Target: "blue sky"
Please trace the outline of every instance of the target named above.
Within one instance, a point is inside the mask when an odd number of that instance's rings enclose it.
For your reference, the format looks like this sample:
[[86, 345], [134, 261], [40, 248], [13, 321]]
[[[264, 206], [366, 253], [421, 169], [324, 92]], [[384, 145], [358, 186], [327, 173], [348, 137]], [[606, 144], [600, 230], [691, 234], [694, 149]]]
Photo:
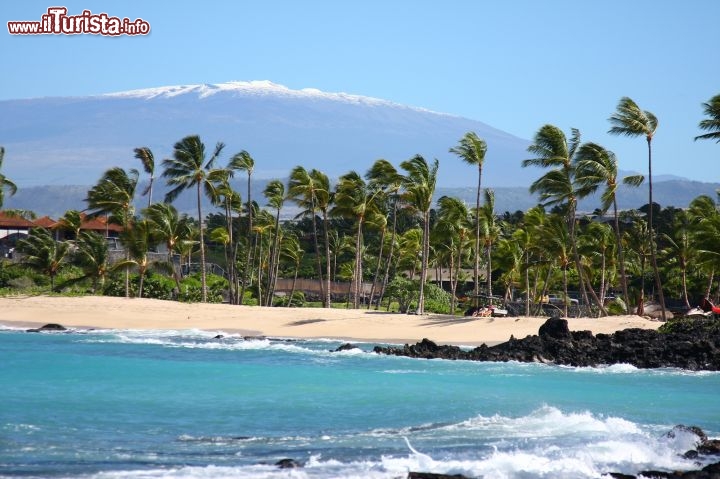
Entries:
[[[378, 0], [152, 1], [80, 1], [50, 2], [26, 0], [2, 3], [0, 100], [45, 96], [85, 95], [165, 85], [224, 82], [234, 80], [268, 80], [293, 88], [309, 88], [371, 96], [482, 121], [520, 137], [530, 139], [543, 124], [552, 123], [567, 132], [573, 127], [581, 130], [584, 140], [597, 142], [616, 152], [621, 170], [647, 171], [646, 141], [608, 135], [608, 119], [622, 96], [628, 96], [658, 117], [660, 124], [653, 143], [653, 173], [678, 175], [702, 181], [720, 181], [720, 144], [693, 140], [703, 113], [701, 104], [720, 92], [720, 62], [718, 58], [720, 2], [716, 0], [615, 0], [593, 1], [563, 0]], [[5, 21], [39, 19], [49, 6], [67, 6], [69, 14], [79, 14], [85, 9], [112, 16], [144, 19], [152, 25], [149, 36], [122, 37], [42, 35], [16, 37], [7, 33]]]

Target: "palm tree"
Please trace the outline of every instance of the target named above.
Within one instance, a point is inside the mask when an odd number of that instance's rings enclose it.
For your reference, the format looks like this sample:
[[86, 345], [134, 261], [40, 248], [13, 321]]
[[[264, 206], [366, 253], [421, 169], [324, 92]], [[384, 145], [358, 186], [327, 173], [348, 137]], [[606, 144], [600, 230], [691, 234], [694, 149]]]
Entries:
[[301, 247], [297, 236], [293, 235], [285, 235], [281, 244], [280, 255], [287, 260], [291, 261], [294, 267], [294, 275], [291, 290], [288, 299], [287, 307], [291, 307], [296, 285], [299, 269], [304, 255], [304, 251]]
[[139, 283], [137, 297], [142, 298], [145, 277], [149, 268], [156, 266], [161, 267], [166, 270], [171, 267], [165, 262], [151, 260], [148, 254], [153, 247], [157, 245], [160, 240], [158, 235], [151, 222], [146, 219], [142, 219], [137, 221], [132, 222], [131, 227], [125, 229], [121, 234], [130, 254], [130, 259], [118, 263], [113, 267], [129, 269], [132, 265], [137, 268], [139, 279]]
[[656, 249], [653, 220], [652, 153], [652, 139], [657, 128], [658, 121], [655, 115], [648, 111], [643, 111], [631, 98], [624, 97], [619, 101], [616, 112], [609, 119], [612, 126], [608, 133], [615, 135], [620, 135], [632, 137], [645, 136], [648, 148], [648, 203], [649, 207], [648, 218], [648, 228], [651, 263], [653, 268], [658, 295], [661, 308], [662, 320], [666, 320], [666, 313], [663, 289], [656, 258]]
[[716, 142], [720, 143], [720, 94], [713, 96], [708, 102], [704, 103], [703, 102], [704, 112], [709, 118], [704, 119], [699, 122], [699, 129], [710, 132], [695, 137], [694, 140], [703, 139], [717, 140]]
[[280, 180], [272, 180], [267, 184], [263, 193], [267, 200], [269, 206], [275, 209], [275, 221], [273, 242], [270, 255], [270, 263], [268, 283], [269, 285], [267, 296], [267, 305], [272, 306], [272, 300], [275, 288], [277, 278], [276, 271], [279, 259], [280, 223], [280, 215], [285, 199], [285, 186]]
[[691, 214], [684, 210], [680, 210], [676, 214], [673, 220], [671, 234], [662, 234], [663, 239], [666, 246], [661, 251], [666, 267], [676, 267], [680, 270], [681, 290], [684, 302], [687, 309], [691, 308], [688, 292], [687, 283], [687, 275], [689, 267], [694, 261], [696, 253], [692, 240], [691, 225]]
[[[622, 245], [622, 235], [620, 230], [617, 200], [618, 178], [618, 170], [617, 161], [614, 153], [595, 143], [590, 142], [582, 145], [577, 152], [575, 160], [576, 164], [576, 177], [578, 182], [592, 188], [598, 187], [604, 183], [605, 187], [601, 195], [601, 209], [604, 214], [612, 205], [614, 222], [614, 228], [617, 246], [616, 250], [620, 272], [620, 278], [623, 297], [628, 313], [630, 312], [630, 306], [625, 265], [624, 253]], [[634, 175], [623, 178], [622, 183], [637, 188], [645, 180], [643, 175]]]
[[[608, 264], [608, 254], [612, 260], [612, 254], [616, 244], [616, 239], [613, 234], [613, 230], [610, 225], [600, 222], [590, 222], [586, 227], [581, 230], [578, 240], [584, 257], [589, 261], [589, 280], [592, 284], [593, 272], [600, 270], [600, 276], [597, 280], [599, 287], [599, 297], [605, 299], [608, 287], [611, 268]], [[599, 265], [593, 260], [599, 260]]]
[[484, 246], [486, 257], [486, 273], [487, 294], [490, 301], [493, 294], [492, 285], [492, 249], [494, 244], [500, 236], [501, 232], [500, 228], [496, 221], [496, 217], [494, 209], [495, 203], [495, 197], [493, 189], [485, 189], [485, 200], [484, 204], [478, 211], [479, 216], [478, 222], [481, 226], [481, 239]]
[[183, 242], [189, 241], [192, 234], [192, 226], [186, 215], [180, 216], [175, 207], [168, 203], [156, 203], [142, 211], [157, 236], [159, 241], [164, 243], [168, 251], [168, 262], [172, 267], [172, 271], [178, 292], [180, 289], [180, 275], [175, 266], [175, 261], [173, 261], [173, 254], [181, 254], [181, 246]]
[[81, 229], [82, 223], [82, 216], [80, 211], [74, 210], [67, 210], [63, 216], [58, 220], [57, 227], [61, 229], [70, 233], [73, 240], [78, 240]]
[[94, 295], [97, 292], [98, 286], [102, 287], [109, 271], [109, 258], [106, 238], [93, 231], [81, 231], [75, 244], [76, 248], [73, 254], [73, 262], [81, 267], [84, 274], [82, 278], [90, 278], [92, 281], [92, 291]]
[[[297, 166], [291, 171], [288, 183], [288, 195], [302, 210], [298, 216], [309, 215], [311, 219], [314, 250], [316, 261], [321, 294], [324, 299], [324, 287], [322, 277], [322, 267], [318, 240], [316, 215], [317, 207], [317, 201], [316, 186], [314, 180], [307, 170], [301, 166]], [[326, 259], [330, 262], [330, 257]]]
[[716, 203], [712, 198], [706, 195], [701, 195], [693, 200], [690, 204], [688, 211], [692, 228], [692, 234], [693, 244], [697, 251], [697, 258], [699, 263], [708, 273], [707, 287], [704, 296], [709, 297], [716, 270], [720, 270], [720, 246], [717, 240], [720, 235], [720, 204]]
[[[0, 208], [1, 210], [4, 203], [5, 193], [6, 188], [12, 197], [17, 191], [17, 186], [10, 180], [4, 175], [0, 172]], [[2, 163], [3, 165], [5, 151], [4, 147], [0, 147], [0, 169], [2, 169]]]
[[426, 280], [429, 261], [430, 214], [430, 210], [436, 185], [439, 163], [436, 158], [430, 166], [421, 155], [417, 155], [412, 158], [401, 163], [400, 167], [407, 172], [403, 181], [405, 192], [404, 196], [409, 205], [421, 216], [423, 228], [422, 233], [422, 249], [420, 279], [420, 288], [418, 302], [417, 314], [424, 314], [424, 284]]
[[153, 152], [148, 147], [134, 148], [135, 158], [141, 161], [144, 170], [150, 177], [149, 183], [145, 190], [143, 191], [141, 196], [148, 196], [148, 208], [152, 203], [152, 194], [154, 179], [155, 164]]
[[[572, 128], [572, 135], [569, 141], [560, 129], [552, 125], [545, 125], [535, 134], [534, 143], [528, 147], [528, 152], [536, 154], [535, 158], [524, 160], [521, 166], [526, 167], [531, 165], [551, 169], [530, 186], [530, 193], [538, 193], [543, 206], [557, 206], [562, 207], [565, 214], [572, 251], [576, 268], [578, 273], [580, 290], [585, 304], [589, 303], [586, 289], [586, 285], [577, 248], [575, 232], [577, 201], [592, 192], [592, 188], [582, 184], [577, 184], [575, 180], [575, 168], [573, 163], [576, 152], [580, 144], [580, 131]], [[602, 303], [595, 295], [594, 290], [590, 289], [592, 294], [600, 309], [604, 312]]]
[[[568, 270], [572, 260], [572, 241], [569, 232], [569, 225], [559, 215], [551, 215], [544, 226], [543, 231], [544, 246], [550, 257], [554, 258], [555, 262], [560, 268], [562, 273], [563, 293], [563, 316], [568, 317]], [[545, 288], [547, 292], [548, 285], [546, 284]]]
[[378, 309], [382, 301], [385, 290], [389, 280], [389, 274], [396, 242], [397, 230], [397, 208], [399, 196], [398, 194], [403, 183], [403, 177], [391, 163], [383, 159], [378, 159], [373, 164], [365, 176], [372, 188], [382, 190], [385, 195], [392, 202], [392, 226], [389, 251], [387, 257], [380, 293], [376, 307]]
[[648, 222], [644, 219], [636, 216], [633, 219], [631, 228], [626, 233], [627, 244], [629, 249], [628, 253], [632, 256], [628, 264], [634, 271], [635, 275], [640, 277], [640, 289], [637, 304], [636, 315], [644, 315], [645, 281], [645, 276], [647, 260], [651, 255], [649, 242], [647, 240], [649, 232]]
[[[253, 214], [254, 210], [252, 200], [251, 190], [252, 176], [254, 169], [255, 162], [251, 155], [245, 149], [234, 155], [230, 160], [227, 169], [231, 171], [245, 171], [247, 175], [247, 200], [246, 205], [248, 226], [247, 224], [247, 243], [248, 245], [246, 255], [245, 268], [243, 274], [243, 282], [238, 299], [238, 304], [242, 304], [243, 299], [246, 286], [248, 282], [248, 278], [252, 275], [251, 270], [253, 245], [252, 242], [254, 234], [253, 227]], [[236, 252], [239, 244], [235, 244], [234, 251]]]
[[210, 159], [206, 161], [205, 146], [197, 135], [192, 135], [184, 138], [174, 145], [173, 158], [163, 160], [162, 164], [165, 169], [162, 176], [167, 178], [167, 184], [173, 187], [165, 196], [165, 202], [171, 202], [184, 190], [192, 187], [196, 187], [198, 222], [200, 226], [200, 250], [201, 268], [202, 302], [207, 302], [206, 264], [203, 234], [203, 219], [201, 205], [201, 188], [205, 188], [205, 192], [212, 192], [214, 186], [208, 178], [208, 173], [213, 167], [216, 159], [224, 147], [224, 143], [218, 142]]
[[464, 202], [454, 197], [442, 196], [437, 203], [439, 207], [434, 230], [440, 238], [440, 245], [447, 249], [450, 271], [451, 296], [450, 313], [454, 315], [456, 303], [456, 293], [460, 269], [461, 271], [464, 247], [472, 226], [471, 221], [471, 216]]
[[448, 150], [457, 155], [466, 163], [470, 165], [477, 165], [478, 169], [478, 180], [476, 196], [476, 212], [475, 217], [476, 221], [475, 240], [474, 282], [474, 294], [476, 298], [479, 293], [480, 245], [481, 230], [479, 217], [481, 195], [482, 175], [483, 166], [487, 149], [487, 145], [485, 141], [479, 138], [475, 132], [468, 132], [460, 141], [458, 145]]
[[[226, 263], [228, 270], [230, 298], [234, 305], [237, 301], [236, 292], [237, 281], [236, 277], [237, 243], [233, 242], [234, 230], [233, 211], [238, 211], [242, 209], [240, 195], [231, 187], [230, 180], [233, 175], [233, 170], [228, 167], [211, 170], [208, 174], [208, 180], [212, 182], [214, 186], [213, 196], [211, 198], [212, 204], [223, 208], [225, 213], [225, 236], [227, 236], [227, 243], [225, 243]], [[228, 257], [228, 247], [231, 251]]]
[[352, 293], [353, 303], [353, 308], [358, 309], [360, 305], [360, 295], [363, 277], [362, 259], [363, 241], [363, 226], [368, 216], [370, 216], [376, 207], [375, 200], [379, 190], [373, 191], [357, 172], [352, 171], [340, 177], [334, 196], [335, 204], [331, 211], [331, 215], [354, 219], [356, 223], [355, 238], [355, 259], [352, 277], [355, 283]]
[[[303, 210], [299, 215], [310, 215], [312, 222], [313, 236], [320, 286], [324, 307], [330, 307], [330, 274], [331, 270], [330, 259], [330, 249], [328, 219], [328, 213], [332, 196], [328, 177], [324, 173], [314, 169], [308, 172], [303, 166], [297, 166], [291, 172], [288, 184], [289, 197], [293, 199]], [[322, 213], [323, 217], [325, 245], [326, 269], [325, 279], [327, 283], [323, 284], [323, 277], [321, 257], [318, 239], [316, 214], [318, 210]]]
[[331, 307], [331, 279], [330, 274], [331, 270], [330, 259], [329, 224], [329, 212], [331, 205], [334, 201], [334, 195], [331, 190], [328, 176], [324, 173], [316, 169], [311, 169], [310, 174], [314, 183], [317, 187], [315, 191], [317, 206], [322, 214], [325, 248], [326, 267], [325, 276], [326, 285], [324, 290], [325, 296], [324, 303], [327, 308]]
[[48, 275], [50, 282], [50, 291], [54, 291], [55, 287], [55, 277], [64, 264], [64, 260], [69, 251], [69, 244], [66, 242], [57, 242], [46, 228], [33, 228], [27, 236], [17, 242], [17, 250], [24, 255], [22, 263], [34, 270], [40, 273]]
[[[85, 200], [88, 204], [89, 216], [109, 215], [109, 222], [118, 224], [125, 228], [129, 227], [134, 211], [133, 203], [139, 176], [139, 172], [135, 168], [127, 171], [121, 168], [115, 167], [106, 171], [95, 186], [90, 189]], [[129, 271], [126, 269], [125, 286], [125, 296], [129, 298]], [[126, 260], [129, 260], [129, 252], [126, 251]]]

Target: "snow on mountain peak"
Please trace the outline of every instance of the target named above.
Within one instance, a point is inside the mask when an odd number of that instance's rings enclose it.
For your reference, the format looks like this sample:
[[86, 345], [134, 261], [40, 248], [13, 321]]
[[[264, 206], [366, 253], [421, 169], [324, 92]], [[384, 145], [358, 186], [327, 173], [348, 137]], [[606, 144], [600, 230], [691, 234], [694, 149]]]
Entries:
[[220, 93], [243, 95], [270, 96], [290, 97], [308, 99], [324, 99], [371, 106], [389, 106], [399, 108], [406, 108], [422, 112], [439, 114], [445, 116], [452, 116], [417, 107], [412, 107], [376, 98], [340, 92], [336, 93], [325, 92], [314, 88], [306, 88], [295, 90], [268, 80], [254, 81], [232, 81], [214, 84], [201, 84], [166, 86], [117, 92], [100, 95], [104, 97], [152, 99], [157, 98], [169, 98], [181, 95], [194, 94], [201, 99], [207, 98]]

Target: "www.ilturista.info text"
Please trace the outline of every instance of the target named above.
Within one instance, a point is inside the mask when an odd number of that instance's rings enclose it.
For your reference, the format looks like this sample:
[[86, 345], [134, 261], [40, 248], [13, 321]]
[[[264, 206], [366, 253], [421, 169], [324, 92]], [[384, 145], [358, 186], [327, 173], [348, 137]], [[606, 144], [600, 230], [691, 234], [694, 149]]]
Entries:
[[147, 35], [150, 31], [150, 24], [141, 18], [133, 20], [109, 16], [105, 13], [94, 14], [89, 10], [85, 10], [79, 15], [67, 15], [67, 7], [51, 7], [47, 9], [47, 13], [42, 15], [40, 21], [7, 21], [8, 33], [19, 35], [60, 34], [90, 34], [115, 36], [122, 35]]

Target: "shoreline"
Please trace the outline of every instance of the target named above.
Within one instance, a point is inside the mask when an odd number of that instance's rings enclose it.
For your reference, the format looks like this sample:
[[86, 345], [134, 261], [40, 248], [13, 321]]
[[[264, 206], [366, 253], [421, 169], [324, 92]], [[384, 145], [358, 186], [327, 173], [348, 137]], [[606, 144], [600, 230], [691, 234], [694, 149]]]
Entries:
[[[223, 304], [184, 303], [163, 300], [96, 296], [68, 297], [44, 296], [0, 297], [0, 325], [23, 328], [37, 327], [50, 323], [57, 323], [70, 328], [107, 329], [181, 330], [196, 329], [240, 334], [246, 336], [263, 336], [276, 338], [323, 339], [394, 344], [413, 344], [426, 338], [439, 344], [463, 346], [495, 345], [509, 340], [511, 335], [518, 339], [535, 334], [548, 317], [476, 318], [434, 314], [420, 316], [371, 310], [242, 306]], [[590, 330], [593, 334], [608, 333], [630, 328], [656, 329], [664, 323], [634, 315], [623, 315], [598, 318], [567, 318], [570, 331]]]

